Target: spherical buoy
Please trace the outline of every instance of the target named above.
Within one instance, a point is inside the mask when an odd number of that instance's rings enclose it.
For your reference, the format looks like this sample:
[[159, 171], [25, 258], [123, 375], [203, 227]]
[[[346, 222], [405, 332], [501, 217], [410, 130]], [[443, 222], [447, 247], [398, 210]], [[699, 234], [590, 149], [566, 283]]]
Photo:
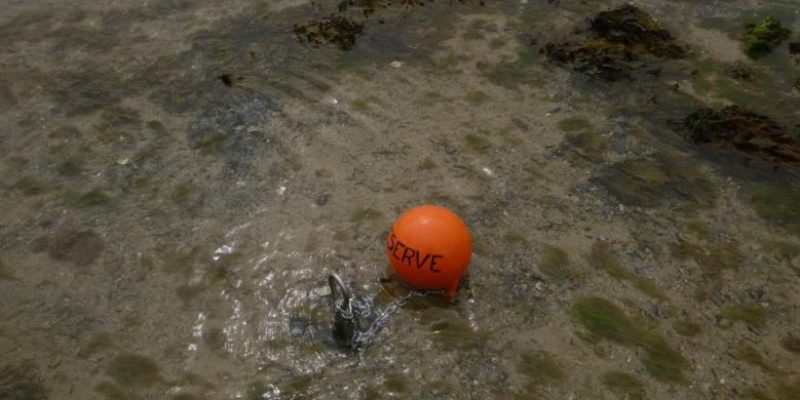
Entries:
[[388, 258], [394, 270], [400, 278], [414, 288], [431, 290], [436, 289], [444, 289], [450, 298], [454, 297], [462, 274], [467, 269], [472, 253], [472, 240], [468, 227], [458, 215], [446, 208], [434, 205], [421, 205], [406, 211], [397, 218], [389, 233], [386, 244]]

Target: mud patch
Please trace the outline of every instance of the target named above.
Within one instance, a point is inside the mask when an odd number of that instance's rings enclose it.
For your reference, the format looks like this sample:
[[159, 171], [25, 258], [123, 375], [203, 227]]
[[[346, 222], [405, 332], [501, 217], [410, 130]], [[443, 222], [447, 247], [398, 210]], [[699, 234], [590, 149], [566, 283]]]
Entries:
[[59, 261], [71, 263], [76, 266], [86, 266], [92, 264], [103, 252], [105, 245], [102, 237], [92, 231], [79, 231], [68, 230], [59, 234], [49, 242], [47, 249], [47, 254], [52, 258]]
[[9, 267], [0, 259], [0, 280], [11, 280], [15, 279], [14, 275], [13, 270]]
[[0, 368], [0, 399], [17, 400], [45, 400], [49, 397], [47, 391], [36, 371], [34, 367], [30, 365], [15, 366], [7, 365]]
[[645, 207], [654, 207], [667, 204], [673, 204], [675, 199], [680, 200], [686, 206], [705, 208], [713, 206], [717, 197], [717, 190], [711, 181], [687, 161], [669, 157], [656, 160], [640, 158], [623, 161], [612, 165], [601, 171], [600, 175], [594, 178], [593, 182], [606, 188], [610, 194], [626, 205]]
[[122, 354], [115, 357], [110, 361], [106, 370], [106, 374], [120, 384], [127, 386], [138, 385], [143, 385], [148, 386], [154, 384], [163, 380], [159, 373], [159, 367], [152, 359], [136, 354]]

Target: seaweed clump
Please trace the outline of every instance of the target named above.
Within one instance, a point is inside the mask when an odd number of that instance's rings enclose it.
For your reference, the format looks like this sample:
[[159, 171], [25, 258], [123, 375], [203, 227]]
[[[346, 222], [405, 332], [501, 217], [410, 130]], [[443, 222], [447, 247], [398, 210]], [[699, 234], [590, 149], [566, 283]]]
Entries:
[[332, 14], [329, 16], [321, 19], [311, 20], [304, 24], [294, 24], [294, 32], [300, 40], [308, 43], [314, 47], [319, 47], [324, 44], [329, 43], [333, 43], [342, 50], [348, 50], [352, 49], [356, 42], [356, 38], [363, 33], [364, 27], [364, 23], [357, 21], [350, 17], [341, 15]]
[[684, 48], [675, 43], [674, 37], [647, 13], [632, 5], [627, 5], [613, 10], [602, 12], [590, 20], [587, 38], [577, 43], [568, 41], [547, 44], [543, 49], [548, 58], [594, 78], [609, 82], [625, 79], [632, 80], [633, 72], [644, 67], [643, 56], [650, 56], [662, 59], [675, 59], [684, 57], [686, 53]]
[[696, 144], [713, 144], [723, 147], [732, 147], [744, 153], [757, 155], [763, 158], [769, 158], [775, 161], [795, 163], [800, 162], [800, 140], [794, 135], [767, 117], [744, 109], [734, 105], [718, 110], [707, 108], [700, 109], [690, 114], [684, 121], [684, 128], [688, 130], [688, 138]]
[[752, 58], [759, 58], [769, 53], [777, 46], [789, 38], [791, 31], [783, 27], [779, 21], [771, 17], [768, 17], [756, 23], [745, 25], [746, 32], [745, 39], [745, 51], [748, 56]]
[[[336, 5], [336, 11], [323, 18], [312, 19], [305, 23], [294, 24], [294, 32], [301, 43], [305, 42], [316, 48], [326, 44], [333, 44], [345, 51], [351, 50], [355, 45], [357, 37], [363, 34], [365, 25], [369, 18], [379, 11], [393, 7], [402, 7], [407, 11], [413, 7], [423, 6], [434, 1], [432, 0], [340, 0]], [[314, 8], [322, 8], [320, 1], [312, 0], [311, 3]], [[382, 24], [385, 22], [383, 17], [378, 17], [378, 23]], [[479, 5], [484, 5], [484, 1], [479, 1]], [[467, 0], [458, 0], [459, 3], [463, 3]]]

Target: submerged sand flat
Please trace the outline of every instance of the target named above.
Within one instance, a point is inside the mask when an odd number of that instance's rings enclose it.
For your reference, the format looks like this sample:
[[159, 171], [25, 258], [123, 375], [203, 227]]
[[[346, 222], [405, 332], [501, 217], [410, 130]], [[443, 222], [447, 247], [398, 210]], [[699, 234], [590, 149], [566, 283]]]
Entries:
[[[788, 45], [800, 41], [800, 5], [792, 1], [642, 1], [634, 4], [651, 19], [624, 22], [666, 42], [648, 45], [591, 24], [600, 13], [620, 8], [623, 3], [570, 1], [393, 1], [368, 12], [358, 0], [339, 12], [336, 1], [201, 2], [153, 1], [9, 1], [0, 16], [0, 399], [701, 399], [798, 399], [800, 388], [800, 165], [792, 159], [800, 139], [800, 57]], [[381, 282], [387, 274], [384, 241], [391, 222], [406, 208], [428, 201], [452, 208], [470, 224], [475, 245], [472, 264], [454, 305], [433, 297], [413, 298], [363, 352], [342, 351], [333, 340], [328, 273], [337, 272], [380, 310], [409, 293], [399, 282]], [[745, 53], [746, 27], [771, 15], [792, 33], [769, 53], [754, 60]], [[347, 21], [351, 36], [339, 36], [342, 25], [318, 21]]]

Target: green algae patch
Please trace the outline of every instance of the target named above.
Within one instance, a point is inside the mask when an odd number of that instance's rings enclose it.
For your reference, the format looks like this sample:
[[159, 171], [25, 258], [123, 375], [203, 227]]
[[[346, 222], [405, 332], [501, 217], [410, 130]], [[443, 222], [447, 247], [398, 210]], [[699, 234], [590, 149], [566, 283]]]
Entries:
[[779, 21], [771, 17], [768, 17], [756, 23], [745, 25], [746, 34], [744, 42], [745, 52], [750, 58], [759, 58], [771, 52], [777, 46], [790, 37], [791, 31], [783, 27]]
[[651, 208], [663, 205], [670, 205], [680, 201], [682, 206], [689, 209], [704, 208], [711, 207], [715, 204], [718, 192], [712, 182], [694, 166], [687, 161], [678, 159], [674, 157], [667, 157], [657, 160], [643, 158], [630, 159], [611, 165], [600, 172], [592, 181], [604, 187], [614, 197], [619, 201], [627, 205]]
[[776, 369], [766, 361], [759, 351], [750, 345], [742, 344], [736, 348], [733, 354], [736, 359], [743, 361], [761, 368], [764, 372], [769, 373], [776, 372]]
[[70, 177], [78, 176], [83, 172], [84, 168], [84, 164], [83, 160], [75, 158], [70, 158], [61, 162], [57, 165], [56, 170], [60, 175]]
[[568, 254], [565, 251], [557, 247], [549, 245], [546, 245], [542, 252], [542, 257], [539, 266], [540, 270], [548, 276], [554, 279], [566, 279], [575, 274], [570, 270]]
[[272, 385], [266, 383], [262, 380], [254, 380], [248, 384], [245, 398], [248, 400], [261, 400], [265, 398], [268, 393], [272, 391]]
[[726, 243], [702, 247], [696, 244], [684, 242], [670, 244], [670, 250], [672, 255], [681, 260], [693, 260], [703, 268], [703, 274], [712, 277], [718, 277], [725, 270], [734, 270], [738, 269], [742, 262], [743, 256], [736, 243]]
[[113, 339], [111, 335], [107, 332], [98, 332], [92, 336], [86, 344], [81, 350], [81, 355], [85, 356], [105, 351], [111, 349], [115, 347]]
[[127, 389], [106, 381], [107, 382], [102, 382], [95, 387], [95, 391], [103, 396], [108, 400], [139, 400], [140, 398], [132, 393]]
[[789, 383], [783, 382], [778, 385], [776, 391], [779, 400], [795, 400], [800, 398], [800, 380], [793, 383]]
[[10, 267], [8, 267], [0, 258], [0, 281], [5, 280], [14, 280], [15, 278], [13, 271]]
[[800, 190], [787, 186], [781, 186], [766, 184], [755, 187], [751, 201], [752, 205], [758, 215], [769, 222], [783, 226], [789, 230], [796, 234], [800, 234]]
[[464, 321], [448, 319], [450, 320], [442, 320], [434, 322], [429, 326], [433, 334], [433, 338], [437, 346], [443, 349], [452, 349], [465, 351], [476, 348], [483, 348], [489, 339], [488, 333], [483, 331], [474, 331]]
[[169, 398], [169, 400], [203, 400], [203, 397], [190, 393], [179, 393]]
[[203, 153], [209, 155], [211, 154], [222, 153], [228, 140], [228, 136], [213, 129], [206, 129], [193, 136], [192, 144], [194, 148], [199, 150]]
[[361, 111], [366, 111], [370, 108], [369, 104], [367, 100], [362, 98], [359, 98], [354, 100], [351, 104], [354, 110]]
[[586, 130], [579, 133], [572, 133], [567, 135], [565, 139], [566, 141], [578, 155], [593, 163], [602, 163], [605, 159], [605, 154], [611, 147], [608, 139], [594, 130]]
[[620, 398], [632, 400], [644, 400], [647, 398], [645, 388], [641, 381], [631, 374], [620, 371], [608, 371], [602, 375], [601, 382]]
[[120, 384], [128, 386], [141, 385], [150, 386], [163, 380], [159, 373], [159, 367], [152, 359], [136, 354], [127, 353], [119, 355], [113, 358], [107, 367], [106, 374]]
[[78, 207], [84, 208], [100, 206], [106, 205], [110, 203], [113, 199], [111, 195], [106, 191], [99, 188], [95, 188], [85, 193], [80, 195], [73, 199], [73, 204]]
[[575, 116], [566, 118], [558, 122], [557, 126], [560, 130], [568, 132], [574, 132], [588, 130], [592, 129], [592, 123], [586, 118], [582, 116]]
[[766, 252], [771, 253], [784, 260], [790, 260], [799, 255], [800, 255], [800, 245], [784, 241], [765, 240], [760, 242], [762, 250]]
[[564, 382], [567, 377], [567, 373], [561, 363], [550, 352], [542, 351], [524, 352], [516, 366], [517, 371], [527, 378], [527, 391], [533, 393], [537, 393], [543, 386], [554, 385]]
[[486, 153], [491, 147], [491, 142], [482, 136], [473, 134], [466, 134], [465, 139], [466, 143], [469, 150], [475, 153], [482, 154]]
[[312, 377], [308, 375], [300, 375], [291, 378], [280, 384], [282, 395], [288, 398], [302, 398], [304, 394], [308, 393], [308, 389], [313, 381]]
[[693, 322], [689, 321], [681, 320], [673, 322], [672, 327], [675, 332], [682, 336], [687, 337], [692, 337], [696, 336], [701, 333], [702, 329], [699, 325]]
[[0, 399], [7, 400], [46, 400], [48, 396], [47, 390], [43, 384], [41, 379], [32, 365], [28, 364], [18, 366], [13, 366], [9, 365], [0, 367]]
[[408, 379], [401, 374], [397, 373], [390, 373], [386, 378], [384, 385], [385, 388], [394, 393], [408, 393], [410, 390], [408, 382]]
[[170, 199], [174, 204], [179, 205], [188, 203], [195, 200], [199, 199], [201, 192], [200, 187], [190, 182], [184, 182], [175, 186], [172, 191], [169, 195]]
[[465, 98], [470, 105], [474, 106], [479, 106], [491, 100], [491, 97], [482, 91], [478, 90], [475, 90], [468, 92]]
[[743, 322], [749, 326], [756, 328], [763, 328], [766, 324], [766, 314], [763, 307], [754, 303], [747, 303], [743, 304], [726, 304], [721, 308], [720, 313], [722, 316], [731, 320]]
[[351, 221], [357, 223], [381, 218], [383, 215], [380, 211], [370, 208], [361, 208], [354, 211], [351, 215]]
[[29, 177], [23, 177], [16, 181], [10, 188], [21, 193], [26, 196], [36, 196], [44, 193], [48, 190], [45, 184], [34, 179]]
[[683, 370], [687, 365], [685, 358], [677, 351], [672, 348], [667, 341], [651, 328], [647, 327], [644, 322], [632, 319], [621, 309], [609, 301], [598, 297], [582, 297], [575, 300], [571, 309], [572, 313], [584, 327], [591, 333], [625, 346], [641, 348], [644, 352], [640, 358], [647, 371], [656, 379], [667, 382], [684, 382]]
[[628, 282], [643, 293], [653, 298], [666, 301], [670, 298], [650, 279], [641, 276], [630, 271], [623, 266], [611, 250], [611, 246], [607, 242], [597, 241], [592, 246], [589, 262], [596, 268], [603, 270], [615, 279]]

